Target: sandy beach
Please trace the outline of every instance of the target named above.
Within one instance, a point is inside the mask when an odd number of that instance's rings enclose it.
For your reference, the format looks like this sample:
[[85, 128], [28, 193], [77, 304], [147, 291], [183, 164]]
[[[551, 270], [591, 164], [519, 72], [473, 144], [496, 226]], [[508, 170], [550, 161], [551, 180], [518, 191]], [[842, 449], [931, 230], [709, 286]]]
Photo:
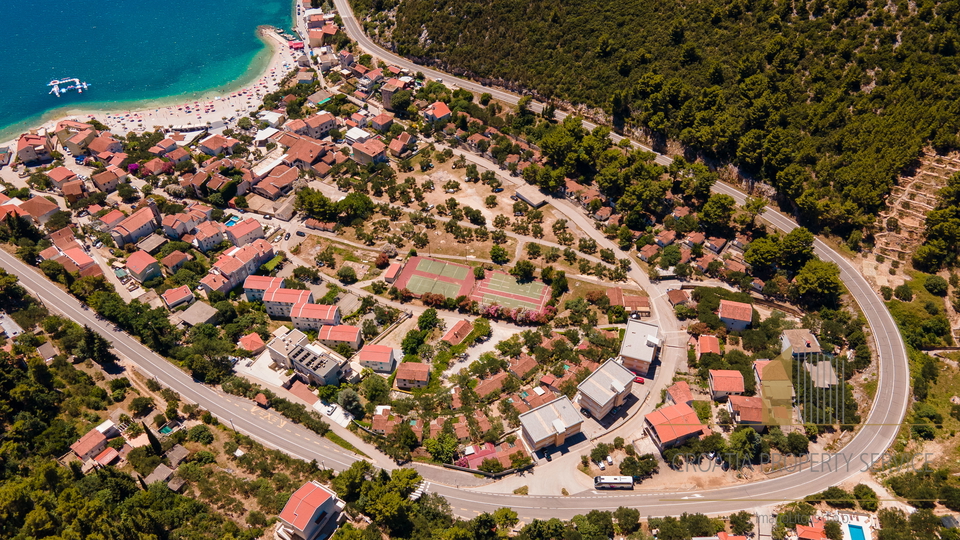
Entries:
[[[274, 31], [264, 29], [261, 36], [271, 49], [271, 57], [264, 72], [254, 81], [238, 89], [223, 93], [212, 92], [199, 99], [175, 102], [176, 104], [161, 107], [88, 111], [68, 111], [35, 127], [51, 129], [61, 120], [71, 119], [83, 122], [95, 119], [109, 127], [112, 133], [124, 135], [131, 132], [142, 132], [177, 126], [197, 126], [248, 114], [258, 108], [264, 95], [276, 91], [282, 78], [292, 69], [303, 52], [291, 50], [286, 40]], [[16, 138], [0, 145], [11, 145], [15, 148]]]

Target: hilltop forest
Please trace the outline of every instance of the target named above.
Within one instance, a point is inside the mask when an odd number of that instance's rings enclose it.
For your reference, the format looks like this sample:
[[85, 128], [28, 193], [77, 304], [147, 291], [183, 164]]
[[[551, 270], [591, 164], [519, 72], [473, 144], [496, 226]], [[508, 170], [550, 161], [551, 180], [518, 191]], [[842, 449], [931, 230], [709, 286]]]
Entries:
[[407, 57], [508, 88], [529, 90], [544, 100], [566, 100], [604, 109], [616, 125], [642, 128], [661, 144], [672, 138], [700, 156], [737, 165], [744, 175], [772, 184], [810, 226], [844, 234], [870, 224], [900, 172], [914, 165], [922, 147], [930, 145], [939, 150], [955, 149], [960, 121], [960, 59], [960, 1], [779, 0], [712, 0], [669, 2], [623, 2], [616, 0], [447, 1], [439, 0], [351, 0], [359, 16], [366, 19], [365, 30]]

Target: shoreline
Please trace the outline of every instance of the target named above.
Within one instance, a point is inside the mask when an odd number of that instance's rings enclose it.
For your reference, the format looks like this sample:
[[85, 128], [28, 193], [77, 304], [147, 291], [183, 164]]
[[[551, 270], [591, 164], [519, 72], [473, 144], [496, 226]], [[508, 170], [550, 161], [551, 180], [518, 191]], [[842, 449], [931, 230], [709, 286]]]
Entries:
[[[261, 25], [256, 30], [257, 38], [266, 45], [250, 62], [246, 71], [237, 79], [207, 90], [163, 97], [121, 102], [104, 102], [102, 108], [95, 106], [77, 107], [67, 106], [48, 111], [36, 118], [24, 120], [0, 131], [0, 146], [15, 146], [20, 135], [32, 129], [53, 128], [60, 120], [73, 119], [82, 122], [95, 119], [108, 126], [112, 133], [123, 135], [132, 132], [153, 131], [157, 126], [168, 130], [170, 126], [199, 125], [221, 120], [225, 117], [245, 115], [258, 108], [264, 95], [278, 89], [280, 80], [295, 64], [302, 52], [289, 50], [286, 41], [269, 26]], [[294, 1], [292, 18], [295, 23], [296, 5]]]

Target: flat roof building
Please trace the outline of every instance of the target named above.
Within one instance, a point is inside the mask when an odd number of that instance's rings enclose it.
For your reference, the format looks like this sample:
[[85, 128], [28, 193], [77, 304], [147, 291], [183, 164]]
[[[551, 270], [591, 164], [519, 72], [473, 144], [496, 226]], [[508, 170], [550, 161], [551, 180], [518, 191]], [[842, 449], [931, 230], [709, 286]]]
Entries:
[[622, 405], [627, 395], [631, 393], [635, 375], [614, 360], [608, 360], [579, 384], [576, 399], [580, 406], [590, 412], [593, 417], [599, 419], [604, 417], [615, 407]]
[[579, 432], [584, 419], [569, 398], [563, 396], [524, 413], [519, 416], [522, 434], [532, 452], [549, 446], [561, 446], [566, 442], [567, 438]]
[[659, 327], [655, 324], [629, 319], [620, 351], [620, 356], [624, 367], [638, 374], [646, 375], [651, 365], [658, 355], [662, 340]]

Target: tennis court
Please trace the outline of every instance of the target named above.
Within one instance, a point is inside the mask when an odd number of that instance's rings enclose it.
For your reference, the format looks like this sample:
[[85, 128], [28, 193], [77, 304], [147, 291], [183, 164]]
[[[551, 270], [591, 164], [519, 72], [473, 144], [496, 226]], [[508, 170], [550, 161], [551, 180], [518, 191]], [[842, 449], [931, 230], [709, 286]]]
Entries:
[[416, 268], [418, 272], [430, 274], [449, 278], [457, 280], [462, 280], [467, 277], [469, 270], [467, 267], [456, 265], [433, 259], [421, 259]]
[[542, 310], [547, 300], [546, 287], [542, 282], [535, 281], [523, 283], [517, 282], [516, 278], [503, 272], [488, 272], [487, 277], [478, 283], [474, 298], [485, 305], [496, 304], [508, 308], [522, 308], [533, 311], [538, 311]]
[[406, 285], [406, 288], [414, 294], [419, 296], [427, 293], [440, 294], [446, 297], [453, 298], [457, 297], [461, 288], [461, 284], [441, 281], [437, 279], [418, 275], [412, 275]]

